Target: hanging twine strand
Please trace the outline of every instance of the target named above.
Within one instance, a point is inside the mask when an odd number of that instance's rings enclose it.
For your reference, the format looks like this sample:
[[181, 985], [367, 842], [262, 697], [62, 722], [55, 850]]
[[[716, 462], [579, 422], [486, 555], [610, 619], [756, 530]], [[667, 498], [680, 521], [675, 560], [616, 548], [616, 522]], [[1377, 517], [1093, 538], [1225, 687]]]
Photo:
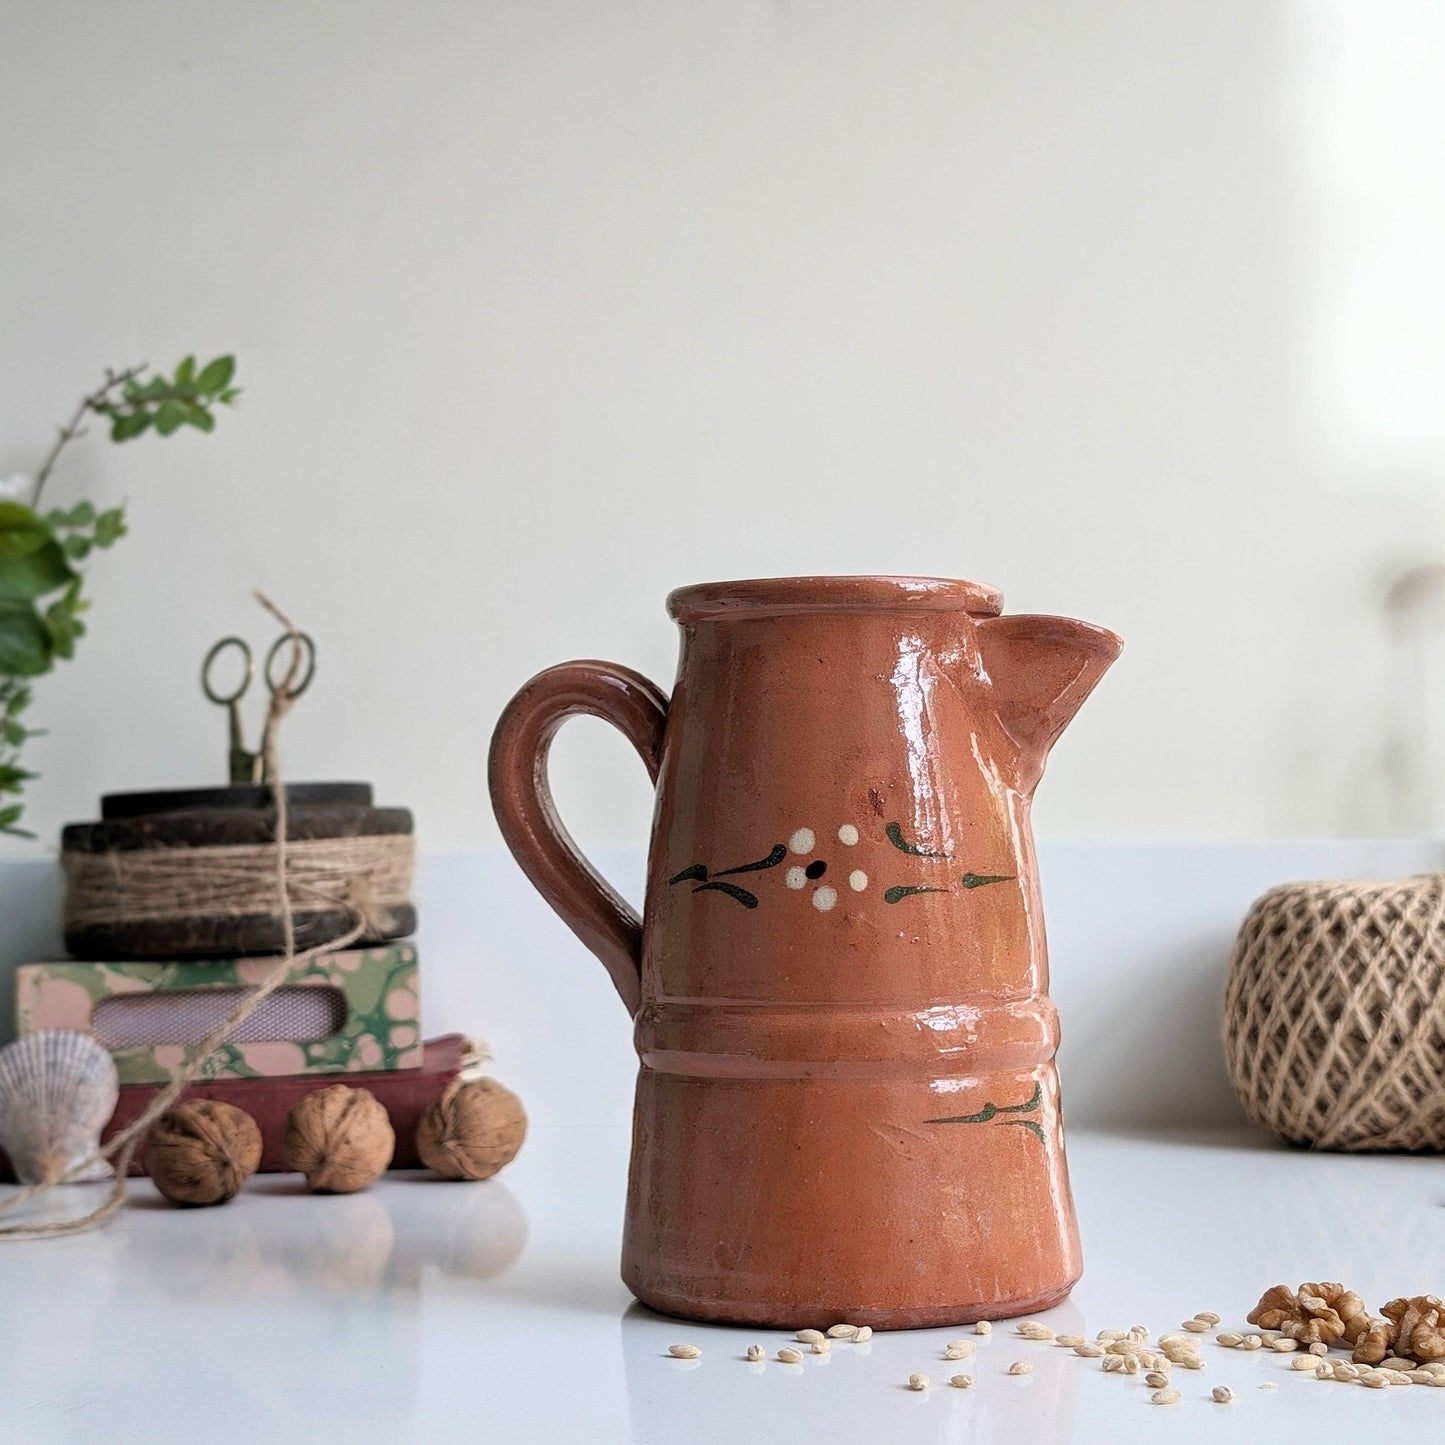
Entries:
[[194, 1050], [186, 1062], [140, 1116], [90, 1155], [54, 1178], [27, 1185], [0, 1203], [0, 1216], [70, 1180], [101, 1161], [112, 1163], [115, 1176], [108, 1197], [88, 1214], [66, 1221], [0, 1226], [0, 1238], [34, 1238], [73, 1235], [98, 1228], [110, 1220], [127, 1202], [129, 1165], [152, 1124], [174, 1104], [187, 1087], [199, 1077], [218, 1048], [278, 988], [302, 966], [320, 954], [340, 951], [364, 936], [384, 931], [383, 923], [364, 888], [353, 891], [346, 904], [357, 920], [352, 927], [326, 942], [296, 953], [291, 890], [288, 886], [288, 816], [286, 791], [277, 760], [277, 736], [280, 724], [293, 703], [303, 654], [294, 622], [259, 590], [255, 598], [282, 624], [291, 643], [291, 661], [283, 680], [273, 695], [265, 727], [264, 746], [267, 775], [271, 782], [275, 811], [274, 886], [284, 941], [282, 956], [274, 968]]

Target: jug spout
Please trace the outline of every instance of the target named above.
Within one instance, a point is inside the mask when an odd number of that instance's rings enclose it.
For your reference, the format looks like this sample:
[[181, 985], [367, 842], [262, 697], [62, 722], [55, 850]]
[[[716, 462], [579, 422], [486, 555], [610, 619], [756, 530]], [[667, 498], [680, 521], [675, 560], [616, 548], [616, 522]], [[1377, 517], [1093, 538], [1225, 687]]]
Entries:
[[1063, 617], [1020, 614], [983, 619], [977, 625], [982, 665], [990, 684], [994, 711], [1000, 726], [1018, 750], [1019, 788], [1028, 794], [1037, 785], [1050, 749], [1122, 649], [1122, 638], [1102, 627]]

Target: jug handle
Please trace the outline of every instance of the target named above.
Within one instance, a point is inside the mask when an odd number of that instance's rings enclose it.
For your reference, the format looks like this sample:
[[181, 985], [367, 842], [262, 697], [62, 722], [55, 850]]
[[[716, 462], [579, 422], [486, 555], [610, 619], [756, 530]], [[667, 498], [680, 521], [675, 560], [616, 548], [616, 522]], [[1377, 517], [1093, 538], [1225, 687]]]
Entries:
[[589, 715], [610, 722], [634, 745], [655, 785], [660, 766], [668, 699], [652, 682], [630, 669], [603, 661], [579, 660], [548, 668], [525, 684], [503, 711], [493, 734], [489, 760], [489, 783], [493, 806], [504, 840], [531, 883], [574, 933], [602, 961], [631, 1016], [640, 1008], [641, 919], [628, 903], [583, 856], [559, 816], [548, 782], [547, 759], [553, 738], [564, 721], [576, 715]]

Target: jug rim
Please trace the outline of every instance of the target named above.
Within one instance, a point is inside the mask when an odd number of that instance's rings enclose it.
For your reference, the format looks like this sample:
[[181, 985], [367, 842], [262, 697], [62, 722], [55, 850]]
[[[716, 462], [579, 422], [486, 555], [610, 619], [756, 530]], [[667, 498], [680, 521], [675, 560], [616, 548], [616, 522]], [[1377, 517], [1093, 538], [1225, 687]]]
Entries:
[[751, 617], [791, 613], [849, 611], [918, 611], [963, 612], [981, 617], [1001, 614], [1004, 600], [999, 589], [983, 582], [927, 576], [870, 575], [806, 576], [762, 578], [692, 584], [674, 589], [667, 598], [668, 613], [676, 622], [687, 623], [743, 615]]

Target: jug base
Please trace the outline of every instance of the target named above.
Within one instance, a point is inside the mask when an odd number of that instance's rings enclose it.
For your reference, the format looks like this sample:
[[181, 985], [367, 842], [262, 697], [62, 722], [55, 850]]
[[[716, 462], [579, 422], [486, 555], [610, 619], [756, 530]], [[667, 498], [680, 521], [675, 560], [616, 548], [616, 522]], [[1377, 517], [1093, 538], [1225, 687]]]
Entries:
[[876, 1330], [906, 1330], [968, 1325], [980, 1320], [999, 1321], [1045, 1311], [1066, 1301], [1081, 1275], [1036, 1298], [997, 1302], [876, 1309], [833, 1303], [786, 1304], [732, 1300], [705, 1300], [640, 1285], [623, 1275], [624, 1282], [641, 1303], [660, 1313], [702, 1322], [793, 1330], [807, 1326], [816, 1327], [822, 1322], [867, 1325]]

